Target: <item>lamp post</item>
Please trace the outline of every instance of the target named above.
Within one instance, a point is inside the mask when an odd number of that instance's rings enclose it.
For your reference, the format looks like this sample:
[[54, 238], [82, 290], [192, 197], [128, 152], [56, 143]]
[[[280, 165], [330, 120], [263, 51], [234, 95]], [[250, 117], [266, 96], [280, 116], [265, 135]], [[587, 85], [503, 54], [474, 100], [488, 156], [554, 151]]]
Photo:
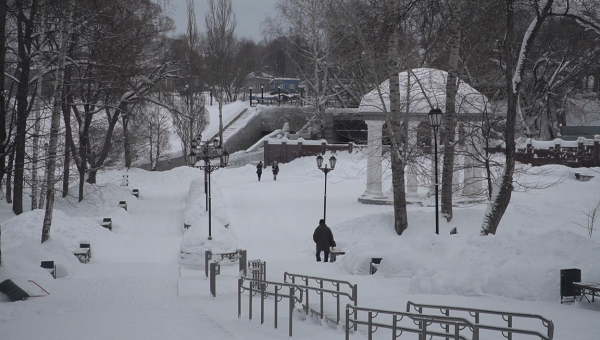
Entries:
[[324, 195], [324, 206], [323, 219], [325, 222], [326, 218], [326, 208], [327, 186], [327, 175], [329, 172], [334, 170], [336, 163], [337, 159], [333, 156], [332, 155], [329, 159], [329, 165], [330, 165], [329, 169], [326, 163], [324, 168], [322, 167], [323, 163], [323, 158], [320, 154], [315, 161], [317, 161], [317, 165], [320, 170], [324, 172], [325, 176]]
[[[192, 141], [192, 149], [189, 155], [190, 166], [196, 167], [204, 171], [205, 181], [206, 209], [208, 211], [209, 227], [209, 233], [208, 240], [212, 239], [211, 193], [210, 178], [211, 173], [219, 168], [226, 167], [229, 159], [229, 155], [227, 151], [223, 149], [219, 143], [219, 139], [216, 138], [212, 141], [201, 142], [201, 135], [199, 135], [197, 139]], [[215, 159], [217, 158], [221, 159], [218, 165], [211, 165], [211, 159]], [[196, 165], [197, 160], [203, 160], [205, 165]], [[195, 154], [197, 150], [199, 153]]]
[[436, 234], [440, 235], [439, 234], [439, 230], [438, 195], [438, 176], [437, 147], [438, 143], [437, 140], [437, 136], [438, 130], [441, 125], [442, 117], [442, 111], [438, 108], [431, 110], [428, 115], [429, 120], [430, 124], [433, 129], [434, 133], [434, 152], [435, 182], [435, 208], [436, 230]]
[[261, 104], [265, 105], [264, 104], [264, 85], [261, 84]]

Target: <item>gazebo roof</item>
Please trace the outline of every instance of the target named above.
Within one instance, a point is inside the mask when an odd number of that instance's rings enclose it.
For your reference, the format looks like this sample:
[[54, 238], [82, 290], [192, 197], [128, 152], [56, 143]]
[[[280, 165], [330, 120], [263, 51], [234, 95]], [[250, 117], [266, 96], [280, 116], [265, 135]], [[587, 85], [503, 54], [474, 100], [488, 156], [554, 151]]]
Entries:
[[[408, 112], [425, 114], [434, 108], [439, 108], [445, 112], [446, 90], [446, 86], [447, 72], [440, 70], [428, 68], [419, 68], [399, 73], [401, 113], [407, 111], [407, 84], [410, 84], [410, 94], [408, 102]], [[477, 114], [486, 111], [490, 111], [489, 105], [489, 100], [482, 94], [466, 83], [460, 81], [456, 99], [456, 112], [459, 114]], [[358, 113], [377, 112], [387, 112], [390, 110], [389, 95], [389, 79], [376, 88], [362, 97]]]

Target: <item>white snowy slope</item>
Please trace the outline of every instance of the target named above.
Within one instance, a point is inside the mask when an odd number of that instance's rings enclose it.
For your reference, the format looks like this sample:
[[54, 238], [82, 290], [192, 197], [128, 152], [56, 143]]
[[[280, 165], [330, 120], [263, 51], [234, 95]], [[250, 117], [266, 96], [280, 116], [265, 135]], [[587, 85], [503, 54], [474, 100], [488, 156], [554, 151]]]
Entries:
[[[278, 328], [274, 330], [273, 299], [266, 299], [265, 324], [260, 324], [259, 298], [254, 298], [253, 321], [249, 321], [247, 293], [242, 298], [242, 318], [237, 317], [237, 264], [224, 261], [217, 282], [217, 296], [212, 298], [202, 266], [181, 265], [182, 242], [196, 235], [199, 248], [209, 246], [247, 249], [249, 260], [260, 259], [267, 262], [267, 279], [282, 282], [284, 272], [339, 279], [358, 284], [358, 306], [404, 311], [408, 301], [538, 314], [554, 321], [554, 339], [591, 340], [600, 338], [600, 301], [559, 304], [560, 268], [581, 268], [583, 280], [600, 282], [600, 232], [589, 237], [587, 230], [577, 225], [587, 223], [584, 213], [599, 203], [600, 169], [590, 169], [599, 174], [589, 182], [574, 181], [574, 170], [559, 166], [545, 167], [519, 181], [557, 183], [547, 189], [529, 192], [515, 192], [496, 236], [478, 237], [485, 205], [456, 208], [451, 224], [441, 220], [440, 236], [435, 235], [434, 208], [409, 206], [409, 229], [400, 237], [393, 230], [393, 207], [362, 205], [356, 200], [364, 191], [366, 160], [359, 154], [339, 153], [337, 168], [328, 175], [327, 198], [327, 223], [332, 229], [339, 247], [347, 252], [334, 263], [316, 262], [312, 234], [323, 214], [324, 177], [312, 156], [281, 165], [276, 182], [267, 167], [259, 183], [252, 165], [213, 172], [213, 240], [207, 242], [208, 216], [200, 208], [189, 230], [182, 233], [186, 204], [204, 204], [203, 190], [190, 190], [190, 184], [203, 176], [201, 170], [184, 167], [161, 173], [129, 170], [129, 187], [118, 186], [124, 171], [99, 173], [99, 185], [85, 188], [89, 194], [84, 202], [58, 200], [49, 243], [39, 245], [43, 211], [34, 211], [13, 217], [7, 205], [0, 206], [4, 266], [0, 268], [0, 282], [8, 278], [21, 283], [34, 294], [45, 295], [26, 283], [32, 279], [50, 294], [12, 303], [0, 293], [0, 340], [57, 339], [288, 339], [288, 322], [285, 299], [279, 306]], [[295, 315], [293, 321], [293, 339], [344, 339], [344, 331]], [[89, 264], [81, 264], [70, 253], [83, 239], [92, 245], [92, 258]], [[59, 277], [55, 280], [38, 264], [43, 260], [56, 260]], [[384, 258], [376, 275], [367, 274], [370, 257]], [[113, 219], [113, 232], [98, 225], [105, 216]], [[326, 314], [335, 314], [335, 300], [326, 296]], [[486, 332], [481, 339], [503, 339], [500, 333]], [[389, 339], [391, 335], [381, 328], [374, 338]], [[359, 330], [350, 339], [367, 339], [364, 330]], [[522, 325], [542, 332], [542, 326], [534, 322]], [[128, 202], [128, 211], [117, 206], [120, 199]], [[139, 200], [129, 194], [134, 187], [140, 190]], [[460, 234], [449, 236], [449, 229], [457, 227]], [[230, 225], [225, 232], [224, 215]], [[189, 199], [190, 192], [201, 197]]]

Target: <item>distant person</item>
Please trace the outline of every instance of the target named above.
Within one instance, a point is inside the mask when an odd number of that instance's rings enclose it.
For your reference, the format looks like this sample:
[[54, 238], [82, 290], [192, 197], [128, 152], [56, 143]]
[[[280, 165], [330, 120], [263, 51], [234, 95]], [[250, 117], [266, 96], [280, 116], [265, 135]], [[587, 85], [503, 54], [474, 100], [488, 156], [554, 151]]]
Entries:
[[260, 181], [262, 173], [263, 165], [262, 161], [259, 161], [258, 165], [255, 167], [257, 168], [256, 172], [258, 177], [258, 181]]
[[279, 172], [279, 167], [276, 161], [274, 161], [272, 167], [273, 177], [276, 182], [277, 175]]
[[335, 247], [336, 245], [331, 229], [325, 224], [325, 220], [321, 219], [319, 222], [319, 226], [314, 230], [313, 239], [316, 244], [316, 261], [319, 262], [322, 260], [320, 254], [322, 250], [324, 253], [324, 262], [328, 262], [329, 258], [330, 247]]

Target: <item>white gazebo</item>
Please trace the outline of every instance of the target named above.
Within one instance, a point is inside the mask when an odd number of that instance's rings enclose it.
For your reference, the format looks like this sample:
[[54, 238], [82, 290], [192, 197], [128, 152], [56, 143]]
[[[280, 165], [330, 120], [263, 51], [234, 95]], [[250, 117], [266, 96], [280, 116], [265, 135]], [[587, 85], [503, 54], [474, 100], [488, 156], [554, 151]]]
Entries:
[[[421, 68], [399, 73], [400, 92], [400, 111], [404, 115], [408, 112], [407, 120], [409, 124], [409, 141], [416, 143], [418, 139], [417, 128], [420, 124], [428, 124], [427, 115], [431, 109], [438, 108], [445, 112], [447, 72], [441, 70], [426, 68]], [[389, 204], [393, 201], [391, 195], [384, 194], [382, 186], [382, 129], [385, 122], [385, 116], [389, 111], [390, 106], [389, 97], [389, 81], [386, 81], [364, 96], [361, 101], [358, 112], [364, 117], [368, 128], [367, 157], [367, 183], [365, 192], [358, 200], [364, 203], [379, 204]], [[457, 115], [461, 121], [481, 121], [483, 113], [490, 112], [488, 99], [482, 94], [467, 84], [460, 81], [456, 98], [456, 109]], [[467, 195], [479, 192], [481, 187], [479, 169], [467, 166], [463, 178], [462, 193]], [[411, 164], [407, 164], [407, 194], [416, 195], [418, 186], [415, 170]], [[459, 174], [454, 173], [453, 182], [458, 188]], [[471, 159], [464, 159], [465, 165], [475, 164]], [[434, 178], [432, 169], [432, 179]]]

